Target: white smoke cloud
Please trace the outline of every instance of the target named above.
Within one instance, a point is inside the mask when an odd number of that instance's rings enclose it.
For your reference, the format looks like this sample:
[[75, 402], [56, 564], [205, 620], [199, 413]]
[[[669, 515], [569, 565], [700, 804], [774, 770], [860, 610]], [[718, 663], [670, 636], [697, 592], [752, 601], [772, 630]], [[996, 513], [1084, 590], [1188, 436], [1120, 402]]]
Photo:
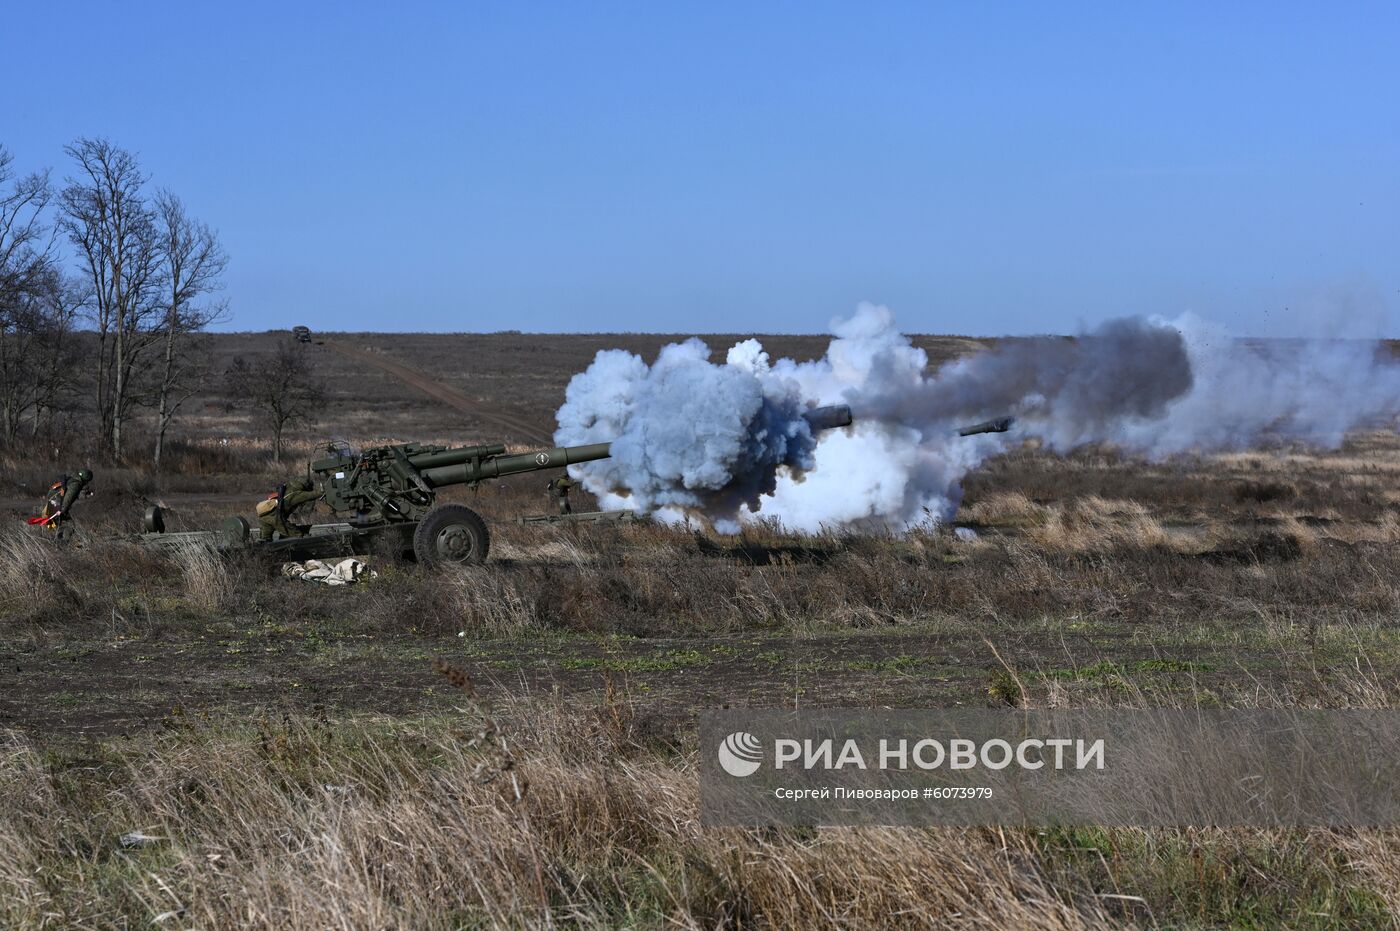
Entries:
[[814, 467], [815, 439], [801, 415], [802, 403], [796, 390], [782, 390], [766, 376], [766, 359], [758, 345], [735, 347], [739, 364], [712, 365], [709, 348], [697, 338], [664, 347], [651, 367], [634, 355], [617, 350], [599, 352], [589, 369], [571, 381], [558, 417], [557, 441], [565, 445], [610, 441], [612, 456], [582, 471], [585, 488], [610, 495], [613, 502], [626, 495], [631, 505], [649, 512], [662, 508], [696, 511], [713, 520], [735, 519], [744, 505], [757, 510], [763, 496], [772, 492], [779, 470], [800, 471]]
[[[1209, 450], [1245, 447], [1266, 434], [1333, 446], [1357, 423], [1400, 413], [1400, 368], [1378, 353], [1379, 344], [1368, 341], [1240, 341], [1192, 316], [1169, 322], [1135, 317], [1113, 320], [1072, 340], [1058, 336], [1011, 340], [929, 371], [927, 356], [900, 334], [889, 309], [867, 304], [832, 325], [833, 339], [821, 360], [772, 360], [756, 339], [740, 342], [717, 364], [705, 343], [695, 339], [665, 347], [652, 365], [623, 350], [603, 351], [568, 387], [555, 438], [562, 445], [613, 441], [613, 458], [572, 468], [606, 508], [628, 506], [670, 517], [694, 514], [727, 531], [753, 518], [774, 517], [790, 528], [808, 531], [837, 527], [905, 528], [929, 517], [949, 520], [957, 509], [963, 477], [990, 456], [1031, 435], [1060, 452], [1091, 442], [1110, 442], [1155, 458], [1191, 449]], [[849, 403], [856, 421], [852, 427], [813, 435], [801, 413], [812, 406]], [[1007, 414], [1018, 418], [1011, 434], [959, 437], [957, 425]]]

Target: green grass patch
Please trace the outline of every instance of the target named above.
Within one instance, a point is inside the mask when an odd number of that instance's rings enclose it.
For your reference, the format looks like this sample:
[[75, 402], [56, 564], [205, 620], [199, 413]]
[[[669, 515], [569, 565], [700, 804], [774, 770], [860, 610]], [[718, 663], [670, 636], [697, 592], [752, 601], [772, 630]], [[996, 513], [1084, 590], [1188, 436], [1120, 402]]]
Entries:
[[1123, 663], [1104, 660], [1092, 665], [1056, 668], [1038, 671], [1041, 678], [1082, 681], [1115, 678], [1129, 678], [1136, 673], [1203, 673], [1212, 671], [1217, 667], [1207, 662], [1159, 659], [1152, 659]]
[[1130, 900], [1122, 899], [1124, 916], [1172, 928], [1311, 929], [1392, 927], [1394, 919], [1380, 895], [1350, 880], [1360, 880], [1340, 850], [1320, 839], [1326, 836], [1297, 831], [1210, 830], [1188, 834], [1167, 830], [1052, 828], [1037, 832], [1036, 843], [1051, 876], [1069, 886], [1088, 884], [1097, 894], [1137, 896], [1151, 905], [1151, 916]]
[[852, 671], [867, 671], [902, 675], [915, 674], [939, 663], [933, 657], [920, 657], [907, 654], [902, 654], [891, 658], [859, 660], [841, 664], [840, 668]]
[[580, 670], [597, 669], [622, 672], [644, 672], [667, 671], [683, 668], [707, 666], [713, 662], [713, 658], [697, 650], [673, 650], [657, 655], [635, 657], [569, 658], [561, 660], [559, 664], [562, 668]]

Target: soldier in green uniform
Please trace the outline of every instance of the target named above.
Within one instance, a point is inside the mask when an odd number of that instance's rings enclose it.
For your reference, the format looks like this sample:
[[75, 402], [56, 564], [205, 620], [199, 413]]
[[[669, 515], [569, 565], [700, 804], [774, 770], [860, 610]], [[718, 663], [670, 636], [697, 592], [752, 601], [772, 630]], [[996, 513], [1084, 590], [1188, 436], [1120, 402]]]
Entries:
[[310, 526], [292, 523], [290, 519], [297, 510], [320, 499], [323, 495], [310, 478], [295, 479], [280, 487], [277, 492], [259, 505], [257, 511], [260, 527], [260, 538], [264, 541], [271, 541], [276, 533], [284, 538], [307, 536]]
[[81, 468], [72, 476], [65, 476], [52, 486], [43, 511], [44, 522], [55, 530], [57, 539], [62, 542], [69, 534], [68, 527], [73, 521], [76, 504], [93, 478], [93, 472], [87, 468]]
[[569, 498], [569, 493], [578, 484], [565, 473], [549, 482], [547, 488], [557, 500], [557, 504], [560, 516], [572, 514], [571, 504]]

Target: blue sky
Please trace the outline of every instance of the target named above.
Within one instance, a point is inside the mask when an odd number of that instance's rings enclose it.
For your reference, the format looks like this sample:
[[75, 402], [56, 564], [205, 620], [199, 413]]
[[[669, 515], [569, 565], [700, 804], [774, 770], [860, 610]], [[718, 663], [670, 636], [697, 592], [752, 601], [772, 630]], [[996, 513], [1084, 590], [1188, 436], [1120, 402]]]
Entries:
[[469, 3], [201, 4], [9, 3], [0, 22], [0, 139], [24, 166], [67, 174], [61, 147], [79, 135], [102, 135], [138, 152], [156, 184], [170, 187], [220, 232], [232, 259], [227, 280], [235, 330], [306, 324], [319, 329], [814, 332], [864, 299], [891, 305], [906, 331], [986, 334], [1070, 331], [1120, 313], [1200, 314], [1242, 333], [1285, 334], [1331, 330], [1397, 332], [1388, 319], [1400, 306], [1400, 4]]

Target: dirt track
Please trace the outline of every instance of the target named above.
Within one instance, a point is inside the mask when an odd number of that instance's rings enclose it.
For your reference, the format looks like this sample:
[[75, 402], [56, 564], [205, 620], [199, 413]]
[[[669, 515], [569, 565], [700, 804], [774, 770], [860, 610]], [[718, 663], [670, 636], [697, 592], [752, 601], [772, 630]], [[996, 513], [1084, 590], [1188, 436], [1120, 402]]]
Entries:
[[[998, 666], [980, 631], [868, 635], [854, 634], [714, 636], [617, 640], [587, 636], [471, 640], [398, 631], [363, 632], [334, 626], [237, 624], [211, 620], [196, 629], [164, 629], [157, 635], [89, 639], [60, 651], [34, 649], [28, 643], [0, 641], [0, 664], [13, 684], [0, 697], [0, 729], [13, 728], [38, 736], [105, 736], [133, 733], [171, 723], [172, 715], [227, 712], [246, 717], [293, 711], [396, 715], [448, 710], [461, 702], [456, 694], [443, 688], [429, 658], [442, 658], [468, 673], [488, 697], [525, 693], [597, 697], [618, 686], [628, 695], [643, 695], [654, 712], [686, 716], [701, 708], [758, 705], [850, 706], [865, 702], [887, 706], [985, 706], [988, 676]], [[1211, 661], [1186, 677], [1199, 686], [1230, 680], [1251, 657], [1204, 652], [1189, 655]], [[1048, 648], [1038, 634], [1005, 637], [999, 648], [1004, 658], [1045, 654]], [[1054, 643], [1099, 658], [1103, 646], [1068, 633]], [[1114, 645], [1116, 662], [1150, 661], [1156, 654], [1126, 643]], [[353, 605], [353, 592], [327, 595]], [[112, 623], [141, 622], [136, 614]]]
[[497, 424], [531, 440], [547, 446], [554, 445], [548, 431], [535, 424], [507, 415], [485, 410], [463, 394], [435, 380], [418, 370], [380, 354], [332, 340], [325, 340], [325, 347], [347, 357], [375, 367], [454, 409], [491, 423]]

